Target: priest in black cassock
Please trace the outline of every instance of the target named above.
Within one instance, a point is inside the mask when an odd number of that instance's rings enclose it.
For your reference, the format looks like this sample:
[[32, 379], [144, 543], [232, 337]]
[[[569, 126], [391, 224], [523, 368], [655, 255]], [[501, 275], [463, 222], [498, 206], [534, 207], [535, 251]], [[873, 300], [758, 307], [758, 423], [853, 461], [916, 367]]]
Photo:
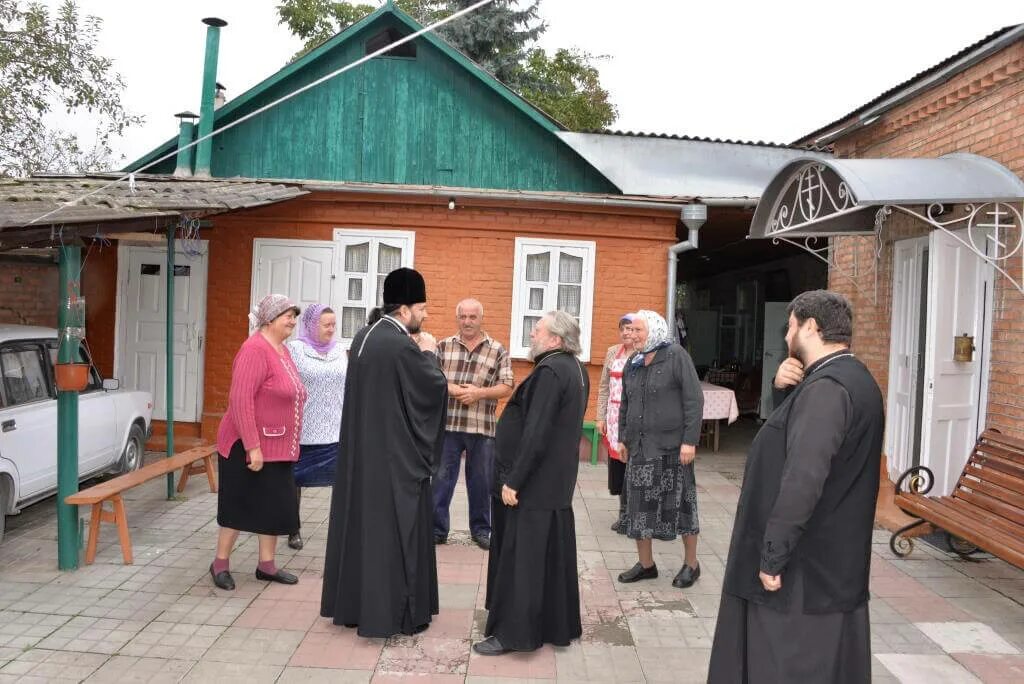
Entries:
[[872, 678], [868, 602], [872, 532], [878, 488], [884, 421], [882, 394], [867, 368], [850, 351], [852, 311], [847, 299], [836, 293], [820, 290], [800, 294], [790, 305], [786, 339], [791, 357], [777, 372], [776, 386], [793, 386], [756, 435], [748, 455], [723, 584], [723, 591], [710, 662], [709, 682], [713, 684], [794, 682], [867, 683]]
[[480, 655], [498, 655], [514, 651], [532, 651], [547, 643], [563, 646], [581, 635], [581, 625], [575, 532], [572, 499], [577, 477], [579, 435], [589, 393], [589, 377], [577, 358], [580, 351], [580, 330], [574, 318], [563, 311], [547, 312], [532, 330], [530, 356], [535, 368], [514, 392], [496, 427], [496, 460], [486, 602], [489, 611], [484, 640], [473, 645]]
[[360, 637], [381, 637], [415, 633], [426, 629], [439, 608], [436, 562], [432, 531], [431, 478], [439, 463], [445, 420], [447, 385], [435, 355], [435, 338], [419, 329], [427, 316], [425, 284], [420, 273], [403, 267], [390, 273], [384, 282], [382, 317], [357, 333], [350, 349], [336, 478], [332, 498], [320, 614], [348, 627], [356, 627]]

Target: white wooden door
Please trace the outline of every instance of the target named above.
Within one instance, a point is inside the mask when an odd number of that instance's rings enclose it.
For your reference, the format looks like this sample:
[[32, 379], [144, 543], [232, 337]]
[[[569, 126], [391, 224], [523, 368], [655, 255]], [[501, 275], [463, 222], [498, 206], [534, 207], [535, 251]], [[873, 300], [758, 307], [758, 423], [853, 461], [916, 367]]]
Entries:
[[340, 275], [335, 288], [336, 311], [339, 325], [337, 335], [341, 344], [348, 349], [357, 332], [365, 325], [370, 309], [382, 305], [383, 283], [388, 273], [400, 267], [413, 267], [414, 233], [401, 231], [366, 231], [335, 229], [334, 235], [337, 263], [336, 270]]
[[[165, 248], [126, 246], [119, 250], [119, 272], [120, 308], [118, 314], [121, 328], [117, 372], [126, 388], [148, 391], [153, 395], [153, 419], [166, 420], [166, 359], [167, 253]], [[202, 255], [190, 257], [178, 249], [175, 254], [175, 283], [173, 343], [174, 381], [174, 418], [179, 421], [194, 422], [199, 420], [202, 407], [202, 377], [208, 253], [203, 242]]]
[[313, 304], [321, 304], [332, 306], [332, 289], [334, 254], [334, 244], [329, 241], [255, 239], [254, 244], [254, 261], [251, 300], [251, 306], [255, 306], [265, 296], [272, 293], [287, 295], [303, 309]]
[[920, 352], [922, 285], [923, 269], [929, 237], [896, 241], [894, 245], [891, 338], [886, 426], [886, 451], [890, 478], [894, 480], [914, 463], [916, 440], [919, 383], [921, 363]]
[[[921, 462], [933, 471], [936, 482], [931, 494], [937, 496], [950, 494], [978, 436], [983, 418], [983, 379], [988, 356], [986, 345], [986, 321], [991, 315], [991, 299], [993, 272], [991, 266], [957, 239], [940, 229], [930, 234], [927, 337], [925, 371], [925, 404], [923, 413], [921, 443]], [[976, 349], [971, 362], [953, 361], [954, 337], [963, 334], [974, 337]], [[969, 242], [965, 230], [957, 233], [965, 242]], [[984, 240], [976, 239], [978, 245], [984, 244]]]
[[785, 340], [788, 324], [788, 302], [764, 302], [764, 309], [762, 382], [759, 409], [759, 416], [760, 420], [766, 420], [774, 408], [773, 394], [773, 386], [774, 378], [780, 364], [789, 356], [788, 347]]

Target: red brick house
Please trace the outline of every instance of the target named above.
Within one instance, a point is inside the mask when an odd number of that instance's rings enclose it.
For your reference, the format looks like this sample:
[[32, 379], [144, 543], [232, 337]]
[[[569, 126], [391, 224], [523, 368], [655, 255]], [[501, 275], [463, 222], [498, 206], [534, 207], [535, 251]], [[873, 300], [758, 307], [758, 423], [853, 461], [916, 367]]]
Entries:
[[[1024, 436], [1024, 250], [1021, 240], [1021, 214], [1024, 197], [1024, 25], [1003, 28], [796, 142], [832, 146], [837, 160], [819, 167], [811, 182], [811, 163], [784, 168], [768, 187], [751, 229], [759, 237], [784, 236], [782, 206], [795, 207], [793, 192], [815, 192], [817, 182], [833, 190], [820, 215], [789, 235], [797, 242], [818, 237], [818, 243], [805, 245], [829, 261], [829, 286], [849, 296], [856, 310], [854, 351], [868, 364], [887, 398], [887, 434], [885, 446], [889, 475], [893, 480], [910, 465], [927, 464], [936, 474], [936, 494], [948, 493], [955, 482], [979, 433], [989, 427], [1017, 437]], [[974, 349], [969, 358], [954, 356], [954, 338], [966, 335]]]

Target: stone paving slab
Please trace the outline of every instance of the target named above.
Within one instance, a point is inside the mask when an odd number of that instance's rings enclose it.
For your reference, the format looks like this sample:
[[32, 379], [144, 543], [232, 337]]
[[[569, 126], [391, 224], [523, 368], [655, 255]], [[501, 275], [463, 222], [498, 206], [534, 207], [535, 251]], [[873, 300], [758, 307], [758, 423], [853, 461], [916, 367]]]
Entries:
[[[487, 658], [471, 653], [471, 643], [482, 637], [487, 554], [470, 541], [464, 483], [460, 482], [452, 507], [452, 530], [447, 544], [437, 547], [441, 611], [427, 631], [414, 637], [367, 640], [319, 615], [330, 489], [307, 489], [302, 500], [304, 550], [294, 551], [279, 543], [278, 564], [300, 576], [297, 587], [256, 581], [256, 537], [242, 534], [231, 561], [237, 589], [229, 593], [213, 587], [208, 572], [216, 537], [216, 498], [196, 479], [176, 501], [164, 501], [162, 481], [135, 488], [126, 503], [136, 554], [136, 564], [123, 566], [115, 534], [107, 529], [95, 564], [67, 573], [56, 571], [55, 520], [52, 498], [8, 519], [8, 537], [0, 547], [0, 683], [19, 681], [162, 682], [468, 682], [486, 684], [530, 682], [705, 682], [743, 459], [725, 440], [722, 453], [702, 455], [697, 464], [702, 530], [699, 557], [703, 576], [693, 587], [680, 591], [670, 585], [683, 560], [681, 542], [654, 542], [658, 579], [628, 585], [617, 582], [617, 575], [636, 561], [634, 542], [608, 529], [617, 511], [617, 499], [606, 494], [604, 466], [582, 464], [574, 505], [577, 521], [583, 638], [567, 647], [546, 646], [534, 653]], [[894, 557], [888, 546], [888, 533], [878, 529], [873, 540], [870, 605], [874, 682], [1024, 682], [1024, 572], [989, 557], [973, 563], [919, 542], [910, 558]]]

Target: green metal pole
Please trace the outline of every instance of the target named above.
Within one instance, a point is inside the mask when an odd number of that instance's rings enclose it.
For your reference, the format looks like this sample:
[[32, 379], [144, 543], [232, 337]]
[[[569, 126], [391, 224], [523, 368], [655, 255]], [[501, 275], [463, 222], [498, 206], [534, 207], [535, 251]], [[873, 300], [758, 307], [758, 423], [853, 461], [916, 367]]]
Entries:
[[[166, 324], [166, 396], [165, 400], [166, 416], [166, 458], [174, 455], [174, 319], [175, 297], [175, 243], [176, 225], [171, 225], [167, 231], [167, 273]], [[166, 477], [168, 501], [174, 498], [174, 479], [173, 472], [169, 472]]]
[[[78, 506], [65, 504], [65, 498], [78, 491], [78, 397], [78, 391], [59, 391], [57, 412], [58, 424], [58, 486], [57, 509], [58, 545], [58, 566], [60, 570], [73, 570], [79, 567], [79, 541]], [[78, 300], [80, 292], [81, 248], [77, 246], [61, 246], [59, 253], [59, 269], [60, 307], [58, 313], [58, 326], [62, 333], [69, 322], [69, 304], [72, 299]], [[68, 363], [77, 361], [79, 342], [61, 334], [58, 352], [58, 363]]]

